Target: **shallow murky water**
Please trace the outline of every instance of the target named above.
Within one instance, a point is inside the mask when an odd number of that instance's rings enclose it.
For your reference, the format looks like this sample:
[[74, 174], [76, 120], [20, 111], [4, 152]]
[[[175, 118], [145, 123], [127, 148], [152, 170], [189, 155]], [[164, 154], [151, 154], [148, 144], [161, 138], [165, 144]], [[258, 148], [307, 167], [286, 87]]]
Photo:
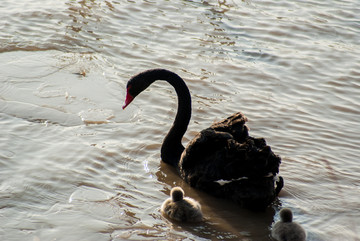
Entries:
[[[75, 1], [16, 1], [2, 0], [0, 4], [0, 122], [2, 128], [0, 138], [0, 240], [261, 240], [270, 240], [270, 225], [279, 219], [278, 212], [281, 207], [291, 207], [296, 219], [307, 231], [309, 240], [360, 240], [360, 149], [360, 34], [359, 1], [100, 1], [91, 0]], [[197, 132], [235, 112], [242, 111], [249, 119], [250, 135], [265, 138], [274, 151], [283, 158], [280, 172], [285, 180], [285, 186], [276, 202], [263, 213], [254, 213], [191, 188], [181, 180], [172, 168], [160, 162], [160, 147], [176, 113], [176, 97], [172, 88], [163, 82], [156, 82], [125, 110], [121, 109], [125, 96], [125, 83], [133, 75], [150, 68], [165, 68], [176, 72], [186, 80], [193, 98], [193, 115], [183, 143], [187, 143]], [[182, 186], [186, 194], [200, 201], [207, 221], [197, 225], [178, 225], [160, 216], [159, 208], [172, 186]]]

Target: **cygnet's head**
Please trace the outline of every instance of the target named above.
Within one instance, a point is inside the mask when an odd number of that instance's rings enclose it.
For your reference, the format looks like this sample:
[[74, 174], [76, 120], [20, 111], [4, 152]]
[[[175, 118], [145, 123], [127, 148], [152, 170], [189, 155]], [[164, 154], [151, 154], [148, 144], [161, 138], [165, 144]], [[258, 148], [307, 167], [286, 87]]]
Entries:
[[281, 209], [280, 213], [280, 217], [282, 222], [292, 222], [293, 216], [291, 209], [287, 208], [282, 208], [284, 209]]
[[175, 202], [183, 200], [184, 194], [184, 192], [182, 188], [178, 187], [174, 187], [174, 189], [173, 187], [170, 193], [171, 196], [173, 201]]

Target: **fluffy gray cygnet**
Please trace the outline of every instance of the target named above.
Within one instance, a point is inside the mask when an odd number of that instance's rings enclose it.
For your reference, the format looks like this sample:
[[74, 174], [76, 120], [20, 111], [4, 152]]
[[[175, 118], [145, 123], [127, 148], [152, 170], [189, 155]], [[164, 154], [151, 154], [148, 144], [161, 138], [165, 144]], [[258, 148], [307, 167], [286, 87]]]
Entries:
[[170, 195], [171, 197], [164, 201], [161, 207], [161, 213], [165, 216], [173, 220], [181, 222], [199, 222], [203, 220], [203, 216], [200, 205], [197, 201], [193, 199], [188, 197], [184, 197], [184, 192], [182, 188], [178, 187], [175, 187], [171, 190]]
[[280, 212], [280, 218], [281, 220], [275, 223], [272, 229], [272, 233], [271, 234], [273, 238], [279, 241], [305, 241], [306, 239], [306, 234], [305, 230], [301, 227], [301, 225], [297, 223], [292, 221], [293, 217], [293, 215], [291, 209], [287, 208], [283, 208]]

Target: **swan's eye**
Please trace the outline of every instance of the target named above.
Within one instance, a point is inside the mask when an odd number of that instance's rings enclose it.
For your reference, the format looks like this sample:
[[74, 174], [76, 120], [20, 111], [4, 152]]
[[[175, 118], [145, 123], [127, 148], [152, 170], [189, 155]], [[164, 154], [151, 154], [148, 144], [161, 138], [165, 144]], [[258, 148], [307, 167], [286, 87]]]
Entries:
[[127, 87], [127, 92], [129, 92], [129, 91], [132, 87], [132, 85], [130, 83]]

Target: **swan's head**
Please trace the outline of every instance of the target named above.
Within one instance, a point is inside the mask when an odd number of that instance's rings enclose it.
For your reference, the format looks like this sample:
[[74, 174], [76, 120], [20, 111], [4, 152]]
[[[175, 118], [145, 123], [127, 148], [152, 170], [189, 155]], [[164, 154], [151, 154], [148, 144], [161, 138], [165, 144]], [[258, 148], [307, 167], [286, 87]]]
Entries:
[[128, 82], [126, 88], [127, 92], [125, 102], [122, 108], [124, 109], [132, 102], [135, 97], [147, 88], [150, 84], [151, 83], [147, 84], [146, 78], [145, 78], [140, 74], [131, 78]]
[[171, 194], [170, 192], [171, 197], [174, 202], [183, 200], [184, 194], [184, 192], [182, 188], [178, 187], [174, 187], [173, 189], [172, 187]]
[[151, 84], [156, 80], [160, 79], [164, 79], [164, 76], [169, 75], [170, 72], [166, 70], [162, 69], [151, 69], [138, 74], [134, 76], [128, 81], [126, 89], [127, 89], [126, 100], [125, 98], [125, 103], [122, 108], [124, 109], [132, 102], [135, 97], [147, 88]]
[[281, 209], [280, 213], [280, 217], [282, 222], [292, 222], [293, 216], [291, 209], [287, 208], [282, 208], [284, 209]]

